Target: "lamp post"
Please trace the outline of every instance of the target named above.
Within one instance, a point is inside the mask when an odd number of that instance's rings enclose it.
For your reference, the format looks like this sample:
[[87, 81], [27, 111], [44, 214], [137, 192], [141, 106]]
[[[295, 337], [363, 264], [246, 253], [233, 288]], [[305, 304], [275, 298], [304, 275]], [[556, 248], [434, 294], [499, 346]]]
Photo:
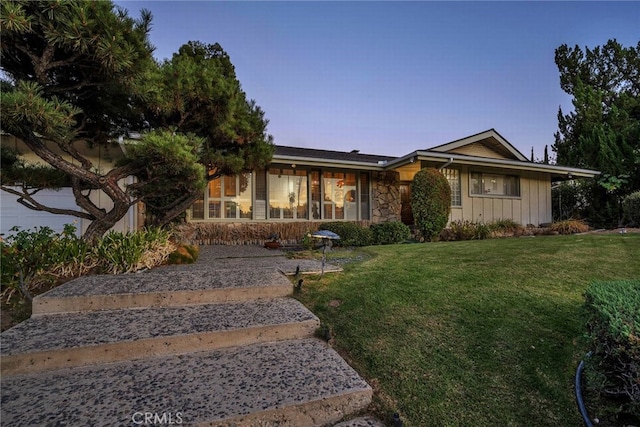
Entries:
[[323, 247], [322, 264], [321, 277], [323, 277], [326, 260], [326, 253], [327, 249], [331, 244], [331, 240], [339, 240], [340, 236], [335, 233], [328, 230], [320, 230], [313, 233], [311, 237], [322, 239]]

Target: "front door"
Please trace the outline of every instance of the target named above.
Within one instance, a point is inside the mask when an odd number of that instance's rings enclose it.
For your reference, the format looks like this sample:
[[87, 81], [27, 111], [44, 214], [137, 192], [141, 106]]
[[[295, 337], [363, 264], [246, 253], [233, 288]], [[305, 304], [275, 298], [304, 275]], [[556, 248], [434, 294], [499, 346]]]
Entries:
[[401, 208], [401, 221], [406, 225], [413, 225], [414, 221], [411, 206], [411, 195], [410, 182], [404, 182], [400, 184]]

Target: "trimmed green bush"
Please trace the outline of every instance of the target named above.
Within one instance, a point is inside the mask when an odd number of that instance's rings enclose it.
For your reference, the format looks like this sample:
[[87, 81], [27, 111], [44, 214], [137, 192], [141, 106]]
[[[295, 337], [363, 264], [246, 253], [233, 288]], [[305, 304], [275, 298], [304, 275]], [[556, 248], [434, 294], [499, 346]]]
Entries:
[[628, 225], [636, 227], [640, 227], [640, 190], [627, 196], [623, 201], [623, 208], [624, 220]]
[[640, 280], [628, 280], [630, 281], [596, 282], [590, 284], [585, 293], [588, 331], [594, 353], [588, 364], [590, 386], [602, 395], [617, 398], [622, 402], [621, 410], [640, 417], [640, 387], [638, 383], [640, 376]]
[[393, 222], [388, 222], [370, 225], [370, 228], [372, 232], [374, 245], [380, 245], [401, 243], [408, 239], [411, 233], [410, 228], [398, 220]]
[[351, 222], [328, 222], [319, 226], [319, 230], [326, 230], [331, 231], [340, 236], [340, 240], [334, 241], [333, 244], [337, 246], [347, 247], [350, 246], [367, 246], [372, 244], [373, 240], [373, 236], [370, 229]]
[[411, 205], [415, 223], [418, 228], [426, 240], [435, 240], [446, 226], [449, 217], [451, 202], [451, 189], [446, 177], [434, 168], [425, 168], [416, 173], [411, 184]]

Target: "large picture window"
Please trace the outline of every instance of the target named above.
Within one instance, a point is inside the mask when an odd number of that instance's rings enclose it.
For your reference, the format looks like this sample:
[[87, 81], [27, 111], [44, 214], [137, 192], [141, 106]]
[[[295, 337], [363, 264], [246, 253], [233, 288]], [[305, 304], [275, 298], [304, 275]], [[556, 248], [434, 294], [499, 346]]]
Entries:
[[298, 169], [289, 169], [271, 168], [269, 171], [268, 183], [269, 205], [269, 219], [308, 219], [308, 208], [307, 171]]
[[520, 192], [519, 177], [514, 175], [506, 175], [487, 173], [476, 173], [472, 172], [470, 175], [470, 193], [473, 195], [497, 196], [520, 197]]
[[349, 220], [357, 220], [358, 216], [357, 197], [356, 173], [330, 172], [323, 172], [323, 187], [324, 191], [323, 206], [323, 219], [327, 219], [340, 220], [344, 219]]
[[237, 176], [223, 176], [210, 181], [202, 197], [193, 204], [190, 211], [190, 219], [196, 221], [235, 219], [274, 220], [350, 220], [369, 219], [371, 202], [369, 174], [364, 172], [334, 171], [275, 166], [268, 169]]
[[241, 219], [252, 219], [252, 198], [251, 194], [252, 182], [252, 173], [247, 173], [235, 176], [225, 176], [219, 177], [209, 182], [208, 189], [208, 218]]

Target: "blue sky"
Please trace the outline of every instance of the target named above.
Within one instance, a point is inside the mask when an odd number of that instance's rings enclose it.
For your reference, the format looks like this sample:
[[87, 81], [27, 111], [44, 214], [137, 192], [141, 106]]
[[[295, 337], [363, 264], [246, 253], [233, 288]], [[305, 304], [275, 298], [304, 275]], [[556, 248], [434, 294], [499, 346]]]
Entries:
[[434, 146], [494, 128], [529, 158], [532, 146], [538, 159], [542, 157], [545, 144], [553, 145], [559, 105], [571, 110], [570, 98], [559, 88], [559, 75], [554, 62], [554, 50], [562, 44], [596, 47], [615, 37], [624, 46], [635, 46], [640, 39], [640, 2], [228, 2], [117, 1], [136, 17], [142, 8], [150, 9], [154, 17], [151, 38], [158, 59], [168, 58], [189, 40], [221, 44], [230, 56], [247, 96], [257, 101], [270, 121], [268, 129], [276, 144], [336, 150], [358, 149], [365, 153], [403, 155], [415, 150]]

